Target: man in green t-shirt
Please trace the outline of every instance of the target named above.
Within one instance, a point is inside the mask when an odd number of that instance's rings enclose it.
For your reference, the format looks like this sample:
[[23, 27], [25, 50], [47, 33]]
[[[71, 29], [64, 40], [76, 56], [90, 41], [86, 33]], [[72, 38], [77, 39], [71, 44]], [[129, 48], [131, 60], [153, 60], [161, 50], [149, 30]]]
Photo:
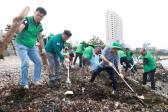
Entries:
[[127, 71], [128, 68], [131, 68], [130, 69], [134, 75], [136, 71], [137, 73], [137, 69], [135, 64], [134, 63], [133, 57], [133, 53], [130, 48], [125, 48], [127, 58], [128, 66], [129, 67], [125, 70]]
[[65, 42], [71, 37], [72, 33], [68, 30], [64, 30], [64, 32], [62, 33], [60, 33], [51, 38], [47, 43], [45, 47], [46, 54], [48, 59], [49, 64], [52, 74], [51, 73], [49, 77], [49, 81], [48, 83], [50, 87], [52, 87], [59, 82], [60, 78], [60, 61], [63, 62], [64, 60], [64, 56], [62, 52], [61, 54], [61, 52], [64, 47]]
[[143, 69], [144, 67], [143, 80], [143, 85], [146, 85], [147, 79], [147, 75], [149, 75], [151, 83], [151, 89], [154, 90], [155, 90], [155, 82], [154, 77], [156, 69], [156, 63], [154, 58], [150, 52], [144, 49], [141, 49], [140, 53], [141, 53], [143, 61], [143, 67], [144, 65]]
[[83, 53], [83, 63], [84, 69], [84, 73], [87, 74], [89, 73], [89, 70], [88, 65], [90, 65], [90, 61], [92, 57], [94, 54], [94, 49], [95, 45], [94, 47], [93, 43], [89, 43], [87, 47], [85, 49]]
[[82, 58], [83, 52], [86, 46], [86, 42], [84, 41], [82, 41], [77, 47], [75, 53], [74, 63], [73, 63], [75, 66], [77, 58], [79, 57], [79, 67], [82, 67]]
[[92, 58], [94, 51], [94, 45], [91, 43], [89, 43], [87, 47], [85, 49], [83, 53], [83, 65], [89, 65], [90, 63], [90, 59]]
[[29, 59], [34, 63], [35, 70], [34, 68], [34, 73], [32, 81], [33, 81], [34, 85], [41, 85], [40, 78], [41, 80], [41, 72], [42, 64], [40, 56], [38, 51], [35, 45], [38, 38], [40, 43], [40, 44], [42, 47], [42, 53], [44, 53], [44, 46], [42, 36], [42, 32], [43, 30], [42, 25], [40, 22], [44, 17], [47, 13], [45, 9], [41, 7], [38, 7], [35, 12], [34, 15], [35, 16], [26, 17], [26, 18], [17, 30], [16, 43], [16, 50], [21, 62], [21, 74], [20, 85], [24, 87], [22, 88], [29, 89], [28, 81], [28, 77]]
[[118, 52], [120, 59], [121, 66], [122, 64], [125, 69], [125, 71], [126, 71], [129, 65], [128, 64], [126, 53], [124, 49], [123, 48], [119, 50], [118, 51]]

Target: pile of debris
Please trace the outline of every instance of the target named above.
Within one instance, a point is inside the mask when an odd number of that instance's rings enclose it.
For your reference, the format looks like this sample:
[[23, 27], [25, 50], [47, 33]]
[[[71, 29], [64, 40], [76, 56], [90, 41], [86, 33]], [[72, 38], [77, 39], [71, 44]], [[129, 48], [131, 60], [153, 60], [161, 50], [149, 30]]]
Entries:
[[66, 73], [62, 74], [62, 79], [58, 87], [49, 88], [46, 83], [41, 87], [36, 87], [31, 85], [29, 90], [25, 90], [16, 85], [5, 87], [1, 89], [1, 94], [0, 107], [0, 111], [5, 112], [12, 112], [16, 111], [27, 112], [34, 112], [38, 111], [47, 112], [49, 111], [54, 112], [64, 112], [87, 111], [92, 111], [90, 112], [100, 111], [104, 112], [111, 111], [116, 111], [114, 112], [123, 111], [130, 111], [134, 112], [137, 111], [141, 112], [150, 111], [168, 111], [168, 100], [164, 97], [155, 94], [137, 85], [132, 82], [127, 80], [128, 82], [135, 90], [139, 95], [144, 95], [145, 99], [143, 100], [146, 105], [145, 106], [134, 97], [134, 95], [126, 86], [122, 81], [118, 81], [119, 90], [116, 95], [111, 95], [111, 81], [107, 74], [103, 73], [98, 77], [94, 83], [89, 83], [90, 76], [82, 76], [79, 70], [75, 69], [77, 70], [70, 71], [72, 84], [72, 88], [74, 95], [69, 96], [65, 96], [64, 93], [66, 90]]
[[[8, 69], [1, 69], [0, 74], [0, 81], [1, 85], [0, 90], [0, 112], [13, 112], [17, 111], [22, 112], [72, 112], [80, 111], [98, 112], [112, 112], [110, 111], [119, 112], [123, 112], [127, 111], [136, 112], [145, 112], [147, 111], [152, 112], [154, 111], [159, 112], [163, 112], [168, 111], [168, 99], [165, 97], [154, 93], [149, 90], [144, 89], [142, 86], [135, 83], [129, 80], [126, 80], [129, 84], [135, 91], [139, 95], [144, 95], [143, 103], [139, 101], [131, 91], [125, 84], [122, 80], [118, 80], [118, 91], [114, 96], [111, 92], [111, 81], [108, 76], [106, 72], [102, 72], [97, 78], [94, 83], [89, 83], [90, 75], [84, 75], [81, 69], [78, 68], [74, 69], [70, 69], [70, 77], [72, 84], [71, 89], [75, 94], [67, 96], [63, 94], [67, 91], [66, 83], [67, 73], [65, 68], [62, 68], [63, 73], [62, 74], [60, 83], [56, 86], [52, 88], [49, 88], [46, 83], [42, 86], [38, 87], [30, 84], [30, 90], [25, 90], [19, 87], [18, 82], [19, 78], [20, 70], [18, 66], [13, 66], [13, 68], [9, 64]], [[42, 78], [45, 82], [47, 78], [47, 75], [43, 71]], [[33, 71], [33, 66], [34, 65], [30, 64], [30, 75]], [[140, 72], [138, 76], [142, 75], [142, 71]], [[1, 67], [0, 68], [3, 68], [3, 64]], [[5, 68], [7, 67], [5, 64]]]

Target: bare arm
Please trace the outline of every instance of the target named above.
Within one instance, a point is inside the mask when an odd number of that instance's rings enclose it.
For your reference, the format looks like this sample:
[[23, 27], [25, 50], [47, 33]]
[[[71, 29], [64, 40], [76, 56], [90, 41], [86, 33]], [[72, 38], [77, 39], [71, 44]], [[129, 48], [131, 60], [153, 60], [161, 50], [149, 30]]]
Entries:
[[118, 67], [119, 73], [122, 74], [122, 67], [120, 63], [119, 62]]

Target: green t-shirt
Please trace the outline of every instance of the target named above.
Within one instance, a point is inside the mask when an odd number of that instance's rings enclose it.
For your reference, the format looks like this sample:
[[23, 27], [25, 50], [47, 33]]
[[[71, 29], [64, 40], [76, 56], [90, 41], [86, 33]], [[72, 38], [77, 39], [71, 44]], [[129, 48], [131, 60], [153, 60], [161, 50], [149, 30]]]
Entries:
[[86, 47], [83, 53], [83, 57], [86, 58], [91, 59], [93, 55], [93, 50], [95, 49], [91, 46], [87, 46], [89, 47]]
[[127, 57], [127, 60], [133, 60], [132, 55], [132, 51], [130, 50], [129, 49], [126, 53]]
[[26, 25], [27, 25], [23, 30], [23, 31], [18, 34], [17, 33], [16, 39], [16, 43], [21, 44], [27, 47], [31, 48], [35, 45], [38, 38], [39, 34], [42, 30], [42, 24], [40, 23], [36, 24], [34, 20], [34, 18], [32, 15], [31, 17], [27, 17], [26, 19], [27, 21]]
[[81, 53], [82, 54], [85, 48], [84, 44], [79, 44], [77, 47], [76, 51], [74, 52], [78, 53]]
[[148, 50], [145, 55], [146, 56], [142, 56], [143, 60], [144, 68], [144, 72], [148, 72], [152, 70], [156, 69], [156, 63], [154, 58], [150, 52]]
[[125, 51], [121, 50], [119, 50], [118, 53], [120, 57], [120, 58], [125, 57], [126, 57], [126, 55]]
[[64, 42], [62, 38], [62, 34], [58, 34], [56, 35], [50, 39], [47, 43], [45, 47], [45, 49], [47, 53], [51, 53], [58, 56], [60, 58], [61, 62], [64, 58], [63, 53], [62, 55], [61, 51], [64, 47]]

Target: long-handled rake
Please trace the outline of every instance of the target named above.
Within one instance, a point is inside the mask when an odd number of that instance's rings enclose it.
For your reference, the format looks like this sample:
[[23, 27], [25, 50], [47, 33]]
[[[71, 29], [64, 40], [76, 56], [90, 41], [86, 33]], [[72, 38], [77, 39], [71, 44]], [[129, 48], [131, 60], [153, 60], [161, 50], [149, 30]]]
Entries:
[[[144, 97], [143, 95], [139, 96], [138, 97], [137, 93], [135, 93], [135, 92], [130, 85], [126, 82], [124, 78], [121, 78], [128, 87], [135, 95], [135, 99], [136, 98], [145, 106], [147, 105], [141, 100], [145, 98]], [[117, 70], [113, 65], [112, 67], [119, 76], [120, 76], [118, 71]]]
[[68, 90], [63, 94], [68, 95], [73, 95], [74, 94], [73, 91], [69, 90], [71, 89], [71, 81], [69, 75], [69, 67], [70, 63], [69, 59], [65, 59], [66, 63], [66, 67], [68, 71], [67, 74], [66, 86]]

